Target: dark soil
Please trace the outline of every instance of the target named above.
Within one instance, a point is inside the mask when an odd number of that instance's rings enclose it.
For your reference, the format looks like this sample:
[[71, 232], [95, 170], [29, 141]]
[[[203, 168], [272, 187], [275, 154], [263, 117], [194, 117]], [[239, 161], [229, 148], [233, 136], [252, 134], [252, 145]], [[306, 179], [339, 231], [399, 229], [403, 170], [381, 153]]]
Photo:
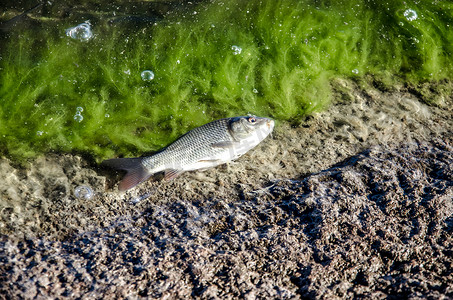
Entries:
[[[202, 172], [188, 173], [172, 181], [149, 181], [125, 193], [118, 193], [115, 186], [120, 177], [94, 166], [79, 156], [51, 154], [31, 162], [27, 168], [17, 168], [7, 159], [0, 159], [0, 297], [11, 299], [30, 298], [93, 298], [97, 299], [155, 297], [170, 298], [196, 297], [205, 298], [378, 298], [453, 298], [453, 125], [451, 96], [436, 102], [440, 106], [428, 106], [424, 95], [402, 86], [383, 91], [371, 86], [363, 91], [352, 82], [339, 80], [333, 84], [336, 90], [335, 101], [329, 110], [309, 118], [294, 128], [287, 124], [277, 124], [274, 136], [234, 163]], [[74, 189], [81, 185], [90, 186], [96, 194], [91, 199], [75, 198]], [[430, 91], [436, 91], [436, 84], [431, 84]]]

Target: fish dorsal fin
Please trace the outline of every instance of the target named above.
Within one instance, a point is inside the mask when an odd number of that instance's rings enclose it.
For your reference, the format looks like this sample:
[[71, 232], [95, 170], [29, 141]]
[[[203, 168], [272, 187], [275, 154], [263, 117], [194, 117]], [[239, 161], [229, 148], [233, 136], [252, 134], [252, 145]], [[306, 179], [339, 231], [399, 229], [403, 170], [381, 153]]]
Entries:
[[174, 169], [167, 169], [166, 171], [165, 169], [164, 178], [166, 180], [171, 180], [179, 176], [182, 172], [182, 171]]
[[212, 142], [211, 147], [216, 148], [229, 148], [235, 146], [236, 142], [228, 141], [223, 141], [221, 142], [213, 143]]

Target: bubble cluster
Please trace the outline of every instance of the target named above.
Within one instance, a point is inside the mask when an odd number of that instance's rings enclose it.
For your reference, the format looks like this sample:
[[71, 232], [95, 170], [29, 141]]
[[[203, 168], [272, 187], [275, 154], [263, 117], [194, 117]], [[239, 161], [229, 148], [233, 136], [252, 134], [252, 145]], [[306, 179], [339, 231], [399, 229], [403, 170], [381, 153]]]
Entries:
[[89, 40], [93, 37], [93, 34], [91, 29], [91, 25], [89, 21], [85, 21], [85, 22], [78, 25], [74, 27], [72, 27], [66, 30], [66, 35], [74, 39], [79, 40], [83, 42], [85, 42]]
[[42, 136], [43, 135], [43, 131], [37, 131], [36, 135], [37, 133], [37, 136]]
[[141, 72], [141, 77], [143, 81], [149, 81], [153, 80], [155, 75], [154, 74], [152, 71], [148, 70], [145, 70]]
[[83, 108], [81, 107], [77, 107], [76, 110], [76, 112], [74, 116], [74, 120], [80, 123], [83, 119], [83, 117], [81, 113], [83, 112]]
[[233, 54], [236, 55], [237, 55], [241, 54], [242, 50], [242, 48], [236, 45], [234, 45], [230, 48], [233, 50]]
[[92, 198], [94, 194], [93, 190], [88, 186], [84, 185], [80, 185], [82, 186], [77, 186], [74, 190], [74, 194], [76, 198], [81, 199], [88, 200]]
[[413, 21], [417, 19], [418, 17], [417, 12], [412, 9], [407, 9], [404, 13], [404, 18], [405, 16], [408, 21]]

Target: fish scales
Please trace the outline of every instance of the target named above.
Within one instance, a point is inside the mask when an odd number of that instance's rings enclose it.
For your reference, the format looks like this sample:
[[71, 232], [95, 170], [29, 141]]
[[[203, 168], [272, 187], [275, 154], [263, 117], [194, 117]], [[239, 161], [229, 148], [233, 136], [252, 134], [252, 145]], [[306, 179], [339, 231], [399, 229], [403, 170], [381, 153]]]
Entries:
[[126, 190], [148, 179], [152, 174], [164, 171], [166, 179], [172, 179], [178, 176], [181, 172], [209, 168], [236, 159], [257, 145], [272, 132], [274, 125], [274, 121], [270, 119], [251, 116], [248, 117], [239, 117], [220, 119], [206, 124], [190, 131], [165, 148], [153, 155], [147, 157], [110, 159], [103, 162], [104, 165], [118, 169], [126, 170], [127, 174], [119, 184], [119, 190]]
[[200, 160], [215, 156], [228, 150], [228, 149], [210, 146], [220, 141], [233, 141], [233, 137], [229, 133], [228, 127], [229, 119], [219, 119], [221, 120], [214, 121], [192, 130], [181, 137], [162, 151], [155, 155], [147, 158], [143, 160], [143, 164], [148, 167], [157, 169], [162, 166], [170, 166], [177, 167], [176, 164], [178, 164], [182, 167], [189, 165]]

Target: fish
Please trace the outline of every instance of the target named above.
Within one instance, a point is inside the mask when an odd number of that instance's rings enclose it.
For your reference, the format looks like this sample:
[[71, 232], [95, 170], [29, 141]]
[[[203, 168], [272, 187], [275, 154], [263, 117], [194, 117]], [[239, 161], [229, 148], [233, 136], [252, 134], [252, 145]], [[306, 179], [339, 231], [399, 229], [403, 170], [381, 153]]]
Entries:
[[238, 116], [240, 117], [225, 118], [216, 120], [191, 130], [166, 147], [151, 156], [147, 156], [131, 158], [116, 158], [103, 161], [101, 165], [115, 169], [128, 171], [118, 186], [119, 191], [126, 191], [147, 180], [154, 174], [164, 172], [164, 180], [170, 180], [176, 178], [182, 173], [187, 171], [202, 170], [210, 168], [235, 160], [256, 146], [273, 132], [274, 120], [268, 118], [252, 116]]

